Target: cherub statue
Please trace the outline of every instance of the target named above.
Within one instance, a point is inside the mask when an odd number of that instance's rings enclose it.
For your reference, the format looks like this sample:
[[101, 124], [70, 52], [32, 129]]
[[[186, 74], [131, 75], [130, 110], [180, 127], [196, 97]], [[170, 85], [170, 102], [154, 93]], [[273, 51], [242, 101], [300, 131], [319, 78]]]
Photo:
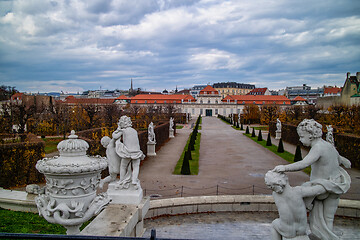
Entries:
[[281, 173], [272, 171], [268, 171], [265, 175], [265, 182], [268, 187], [273, 190], [272, 194], [280, 216], [272, 222], [272, 231], [271, 229], [272, 240], [280, 240], [284, 237], [288, 239], [307, 240], [310, 238], [306, 235], [307, 224], [307, 213], [303, 197], [311, 197], [316, 195], [320, 192], [325, 193], [325, 189], [319, 185], [305, 187], [301, 186], [292, 187], [289, 185], [288, 178], [285, 173]]
[[[116, 179], [118, 174], [120, 174], [120, 169], [121, 159], [117, 154], [115, 148], [115, 139], [111, 139], [110, 137], [106, 136], [105, 136], [101, 139], [101, 143], [104, 148], [106, 148], [106, 156], [108, 161], [108, 165], [109, 175], [100, 181], [99, 188], [102, 189], [105, 183], [114, 182]], [[128, 172], [126, 178], [129, 179], [131, 175], [129, 174]], [[129, 169], [131, 169], [131, 166], [129, 166]]]
[[148, 143], [156, 143], [155, 135], [154, 131], [154, 127], [153, 122], [151, 122], [148, 127]]
[[311, 147], [307, 156], [301, 161], [286, 165], [280, 165], [274, 168], [274, 171], [279, 172], [299, 171], [311, 165], [311, 170], [310, 181], [303, 184], [302, 186], [321, 186], [326, 190], [325, 193], [320, 192], [316, 197], [310, 197], [305, 200], [307, 206], [310, 210], [309, 222], [312, 233], [321, 239], [339, 239], [332, 231], [334, 216], [337, 209], [340, 195], [344, 193], [349, 189], [351, 181], [349, 174], [339, 165], [343, 165], [347, 168], [351, 168], [351, 162], [347, 159], [341, 156], [332, 144], [322, 139], [322, 125], [312, 119], [305, 119], [298, 125], [297, 130], [298, 134], [303, 145]]
[[140, 146], [137, 132], [132, 126], [131, 118], [126, 116], [122, 116], [118, 123], [118, 128], [113, 132], [112, 137], [116, 140], [115, 144], [115, 148], [117, 155], [121, 158], [120, 171], [120, 180], [117, 188], [129, 188], [130, 184], [130, 180], [126, 179], [126, 174], [131, 170], [131, 183], [135, 189], [139, 189], [140, 185], [138, 178], [139, 173], [140, 161], [146, 157], [140, 149]]

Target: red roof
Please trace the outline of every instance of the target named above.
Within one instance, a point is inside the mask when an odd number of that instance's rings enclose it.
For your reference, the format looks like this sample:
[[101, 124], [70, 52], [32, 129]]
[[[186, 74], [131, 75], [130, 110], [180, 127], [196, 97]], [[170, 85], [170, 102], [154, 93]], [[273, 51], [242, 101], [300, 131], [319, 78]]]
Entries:
[[21, 100], [23, 95], [25, 94], [23, 93], [18, 93], [20, 92], [16, 93], [11, 96], [11, 100], [17, 99]]
[[131, 98], [131, 103], [178, 103], [187, 102], [190, 100], [191, 102], [195, 102], [196, 101], [195, 98], [190, 95], [183, 95], [173, 94], [169, 95], [165, 94], [140, 94]]
[[325, 87], [324, 90], [324, 94], [337, 94], [341, 92], [342, 90], [342, 88], [338, 87]]
[[116, 100], [129, 100], [130, 98], [124, 95], [122, 95], [118, 97], [117, 96]]
[[268, 88], [256, 88], [252, 89], [249, 93], [246, 94], [249, 95], [264, 95], [267, 89]]
[[201, 90], [199, 94], [202, 95], [207, 95], [205, 94], [211, 95], [209, 94], [216, 95], [214, 94], [218, 95], [219, 94], [218, 90], [214, 89], [212, 86], [208, 85], [203, 89]]
[[69, 96], [65, 98], [64, 103], [69, 104], [111, 104], [113, 103], [115, 99], [113, 98], [76, 98], [73, 96]]
[[307, 100], [300, 96], [298, 96], [294, 98], [293, 101], [307, 101]]
[[236, 99], [237, 100], [237, 104], [258, 104], [256, 105], [269, 104], [290, 105], [291, 103], [290, 98], [289, 100], [286, 96], [266, 95], [229, 95], [222, 99], [222, 102], [228, 102], [228, 100], [233, 103]]

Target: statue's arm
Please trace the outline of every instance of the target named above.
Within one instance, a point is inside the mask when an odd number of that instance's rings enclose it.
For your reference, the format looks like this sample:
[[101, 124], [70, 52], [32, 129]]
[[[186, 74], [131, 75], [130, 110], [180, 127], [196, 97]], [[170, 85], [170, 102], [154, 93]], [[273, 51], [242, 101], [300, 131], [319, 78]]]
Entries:
[[118, 130], [114, 131], [112, 135], [113, 139], [117, 140], [118, 139], [122, 136], [123, 132], [121, 129], [116, 129]]
[[320, 157], [321, 153], [319, 148], [315, 147], [313, 147], [305, 158], [302, 160], [301, 161], [286, 165], [282, 165], [276, 166], [273, 170], [273, 171], [280, 172], [285, 172], [298, 171], [310, 166], [317, 161]]
[[339, 155], [338, 158], [340, 166], [341, 164], [346, 168], [351, 168], [351, 164], [350, 160], [349, 160], [346, 158]]
[[326, 193], [326, 189], [323, 186], [319, 185], [316, 185], [312, 186], [299, 186], [295, 187], [300, 193], [303, 198], [306, 197], [312, 197], [320, 195]]

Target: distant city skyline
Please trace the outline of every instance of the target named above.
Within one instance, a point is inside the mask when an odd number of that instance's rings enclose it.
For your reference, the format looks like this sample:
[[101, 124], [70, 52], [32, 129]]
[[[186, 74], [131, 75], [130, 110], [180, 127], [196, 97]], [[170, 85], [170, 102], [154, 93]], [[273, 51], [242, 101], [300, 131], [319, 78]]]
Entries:
[[314, 88], [330, 85], [343, 86], [348, 71], [353, 75], [360, 71], [360, 1], [356, 0], [309, 0], [297, 1], [285, 0], [271, 1], [265, 0], [243, 1], [230, 0], [226, 1], [204, 0], [90, 0], [74, 0], [70, 1], [52, 0], [0, 0], [0, 85], [15, 86], [20, 92], [65, 92], [72, 93], [103, 89], [112, 90], [116, 89], [123, 90], [129, 89], [132, 78], [134, 87], [149, 91], [158, 91], [190, 88], [194, 85], [203, 85], [219, 82], [238, 82], [276, 90], [306, 84]]

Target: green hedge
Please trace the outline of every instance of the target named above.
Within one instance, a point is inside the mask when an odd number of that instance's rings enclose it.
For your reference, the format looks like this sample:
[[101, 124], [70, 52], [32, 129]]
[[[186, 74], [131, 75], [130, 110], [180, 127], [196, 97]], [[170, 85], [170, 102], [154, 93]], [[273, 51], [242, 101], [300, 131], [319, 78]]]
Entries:
[[23, 186], [27, 184], [42, 182], [44, 181], [43, 175], [38, 172], [35, 167], [37, 161], [45, 157], [44, 146], [44, 142], [24, 142], [20, 143], [4, 144], [0, 145], [0, 186], [4, 188]]

